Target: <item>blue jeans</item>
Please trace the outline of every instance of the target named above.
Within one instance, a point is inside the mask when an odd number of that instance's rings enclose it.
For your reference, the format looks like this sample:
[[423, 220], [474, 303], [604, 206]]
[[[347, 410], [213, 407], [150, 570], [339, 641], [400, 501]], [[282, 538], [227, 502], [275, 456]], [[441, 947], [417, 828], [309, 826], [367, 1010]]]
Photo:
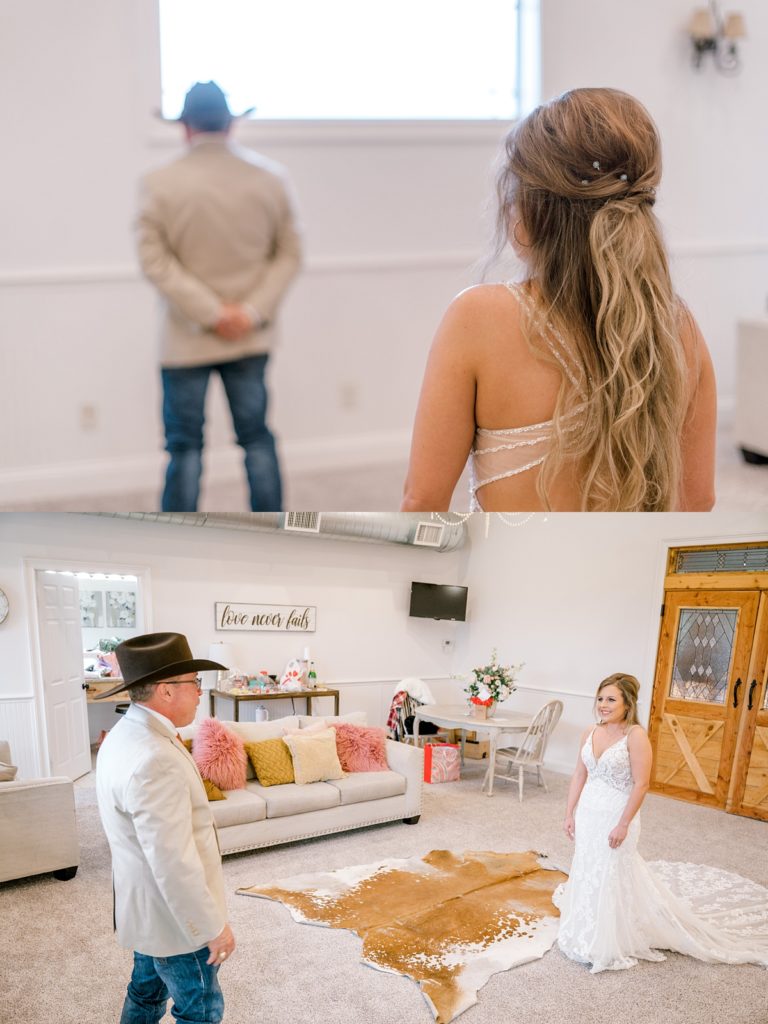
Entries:
[[128, 987], [119, 1024], [158, 1024], [165, 1013], [168, 997], [174, 999], [171, 1012], [178, 1024], [219, 1024], [223, 1017], [224, 1002], [217, 975], [219, 969], [217, 965], [207, 965], [209, 951], [207, 946], [194, 952], [162, 958], [134, 952], [134, 968]]
[[197, 511], [202, 461], [205, 395], [211, 371], [217, 371], [221, 376], [230, 408], [238, 444], [243, 448], [252, 511], [281, 511], [282, 490], [274, 437], [266, 425], [267, 393], [264, 378], [267, 355], [258, 355], [220, 364], [162, 369], [164, 421], [167, 451], [170, 456], [162, 499], [162, 511]]

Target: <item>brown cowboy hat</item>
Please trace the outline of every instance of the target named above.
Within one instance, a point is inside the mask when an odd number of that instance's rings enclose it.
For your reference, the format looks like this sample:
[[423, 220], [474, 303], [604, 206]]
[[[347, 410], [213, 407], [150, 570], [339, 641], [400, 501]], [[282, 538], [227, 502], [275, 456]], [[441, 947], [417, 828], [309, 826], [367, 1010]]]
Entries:
[[180, 633], [160, 632], [132, 637], [119, 644], [115, 651], [123, 680], [114, 687], [95, 696], [95, 700], [103, 699], [136, 685], [157, 682], [179, 675], [204, 670], [220, 670], [228, 667], [210, 660], [193, 658], [187, 638]]

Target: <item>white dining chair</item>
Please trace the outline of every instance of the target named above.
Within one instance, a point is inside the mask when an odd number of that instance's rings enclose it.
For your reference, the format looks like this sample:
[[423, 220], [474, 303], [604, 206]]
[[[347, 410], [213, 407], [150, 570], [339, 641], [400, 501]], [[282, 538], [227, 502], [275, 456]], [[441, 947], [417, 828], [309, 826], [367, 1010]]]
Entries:
[[[499, 746], [496, 751], [494, 776], [510, 781], [516, 768], [519, 788], [519, 801], [523, 799], [523, 774], [525, 770], [536, 770], [539, 785], [548, 791], [541, 771], [549, 738], [560, 718], [564, 704], [558, 700], [553, 700], [544, 705], [536, 714], [526, 732], [519, 741], [509, 745]], [[499, 738], [499, 743], [505, 744], [504, 733]]]

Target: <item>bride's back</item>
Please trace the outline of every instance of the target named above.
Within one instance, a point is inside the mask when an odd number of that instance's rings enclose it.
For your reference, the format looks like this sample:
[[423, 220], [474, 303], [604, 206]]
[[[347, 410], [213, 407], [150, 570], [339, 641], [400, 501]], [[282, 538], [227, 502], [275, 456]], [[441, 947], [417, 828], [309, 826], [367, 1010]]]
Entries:
[[513, 128], [506, 141], [506, 160], [498, 181], [499, 251], [509, 241], [526, 267], [528, 281], [520, 287], [478, 286], [459, 295], [443, 319], [433, 344], [417, 413], [404, 509], [448, 507], [453, 488], [471, 449], [472, 506], [493, 510], [655, 511], [711, 508], [714, 447], [714, 382], [708, 355], [695, 323], [673, 291], [665, 248], [653, 209], [661, 168], [659, 136], [647, 111], [632, 97], [613, 89], [576, 89], [538, 108]]

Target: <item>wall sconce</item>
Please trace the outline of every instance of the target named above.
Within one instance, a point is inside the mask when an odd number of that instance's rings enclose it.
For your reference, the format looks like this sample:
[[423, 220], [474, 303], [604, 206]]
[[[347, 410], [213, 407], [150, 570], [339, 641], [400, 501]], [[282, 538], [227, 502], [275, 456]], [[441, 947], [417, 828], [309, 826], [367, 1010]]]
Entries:
[[712, 53], [715, 66], [724, 73], [737, 73], [741, 67], [737, 46], [737, 41], [746, 37], [745, 19], [741, 13], [730, 13], [720, 16], [715, 0], [708, 7], [694, 9], [688, 28], [693, 47], [693, 64], [697, 69], [701, 67], [704, 56], [708, 52]]

